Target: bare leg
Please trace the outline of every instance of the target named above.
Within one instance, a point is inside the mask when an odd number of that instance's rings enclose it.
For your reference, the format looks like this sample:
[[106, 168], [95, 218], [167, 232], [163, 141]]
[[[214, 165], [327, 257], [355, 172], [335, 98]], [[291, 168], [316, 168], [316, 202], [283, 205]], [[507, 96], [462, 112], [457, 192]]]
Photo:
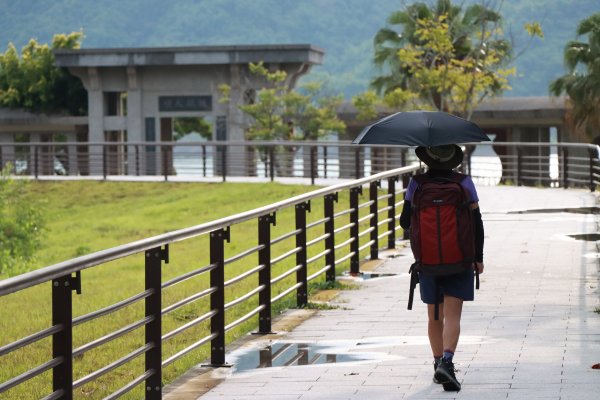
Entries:
[[462, 311], [463, 300], [452, 296], [444, 296], [444, 302], [445, 308], [444, 312], [443, 337], [443, 350], [449, 350], [453, 352], [456, 350], [458, 344], [460, 333], [460, 323]]
[[436, 321], [434, 311], [436, 306], [428, 303], [428, 335], [430, 344], [432, 351], [434, 357], [441, 357], [443, 353], [444, 347], [443, 337], [444, 325], [444, 304], [440, 302], [439, 307], [439, 320]]

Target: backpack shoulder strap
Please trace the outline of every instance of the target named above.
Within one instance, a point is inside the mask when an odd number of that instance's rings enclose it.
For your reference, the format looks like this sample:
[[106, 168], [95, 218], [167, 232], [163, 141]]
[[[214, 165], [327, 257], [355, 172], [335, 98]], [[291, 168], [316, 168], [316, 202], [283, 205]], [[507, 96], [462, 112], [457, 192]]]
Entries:
[[453, 170], [451, 175], [450, 175], [449, 179], [455, 182], [460, 183], [467, 177], [467, 175], [454, 171]]
[[412, 177], [413, 180], [416, 181], [417, 184], [420, 185], [427, 181], [431, 180], [431, 176], [430, 178], [427, 174], [420, 174]]

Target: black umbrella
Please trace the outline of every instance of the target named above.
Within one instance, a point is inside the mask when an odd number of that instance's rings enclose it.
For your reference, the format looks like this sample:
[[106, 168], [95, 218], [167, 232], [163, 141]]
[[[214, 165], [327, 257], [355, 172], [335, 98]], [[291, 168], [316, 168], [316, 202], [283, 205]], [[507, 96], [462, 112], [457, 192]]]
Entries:
[[483, 130], [475, 123], [447, 113], [438, 111], [409, 111], [405, 112], [399, 112], [388, 116], [366, 126], [354, 140], [352, 144], [392, 144], [414, 146], [436, 146], [448, 144], [479, 142], [490, 140]]

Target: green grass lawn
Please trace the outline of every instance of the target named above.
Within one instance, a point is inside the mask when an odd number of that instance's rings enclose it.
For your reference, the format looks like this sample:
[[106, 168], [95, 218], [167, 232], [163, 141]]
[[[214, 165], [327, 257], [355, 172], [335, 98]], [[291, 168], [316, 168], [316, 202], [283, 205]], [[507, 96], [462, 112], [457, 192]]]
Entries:
[[313, 190], [314, 187], [303, 185], [221, 183], [169, 183], [165, 182], [147, 183], [74, 181], [70, 182], [32, 182], [29, 189], [44, 202], [47, 227], [42, 247], [37, 254], [37, 265], [42, 266], [59, 262], [81, 255], [167, 232], [203, 223], [262, 206]]
[[[270, 183], [152, 183], [70, 181], [66, 182], [31, 182], [28, 188], [44, 205], [46, 221], [43, 244], [36, 256], [35, 269], [101, 250], [175, 230], [200, 224], [267, 205], [317, 189], [311, 186]], [[73, 294], [73, 316], [77, 317], [114, 304], [144, 291], [144, 254], [140, 253], [81, 271], [82, 295]], [[0, 298], [0, 347], [51, 326], [51, 283], [46, 283]], [[74, 358], [74, 380], [78, 380], [140, 348], [144, 343], [144, 328], [138, 328], [123, 336]], [[164, 282], [194, 270], [210, 265], [209, 239], [207, 235], [169, 244], [169, 263], [161, 265], [161, 278]], [[282, 259], [273, 263], [271, 277], [276, 278], [295, 267], [295, 208], [291, 207], [276, 212], [276, 223], [271, 229], [271, 260]], [[239, 259], [233, 257], [257, 247], [257, 219], [230, 226], [231, 243], [225, 243], [225, 258], [232, 260], [225, 265], [225, 280], [230, 279], [258, 266], [258, 252]], [[73, 349], [77, 348], [144, 318], [144, 302], [140, 302], [73, 328]], [[140, 357], [75, 389], [75, 397], [90, 399], [103, 398], [144, 373], [144, 356]], [[48, 338], [0, 358], [0, 383], [52, 359], [51, 340]], [[307, 257], [314, 260], [308, 266], [308, 276], [318, 272], [325, 266], [323, 232], [323, 199], [311, 201], [311, 212], [307, 214], [307, 223], [312, 226], [307, 232], [307, 241], [315, 241], [307, 250]], [[162, 331], [164, 335], [211, 311], [208, 296], [162, 316]], [[211, 287], [207, 273], [184, 281], [162, 291], [162, 309]], [[163, 342], [163, 361], [210, 334], [210, 324], [207, 320]], [[168, 383], [199, 363], [204, 362], [210, 357], [210, 346], [206, 343], [163, 369], [163, 382]], [[51, 392], [51, 370], [6, 393], [11, 399], [42, 398]], [[231, 302], [258, 287], [257, 274], [253, 274], [225, 288], [225, 303]], [[225, 318], [228, 325], [258, 307], [258, 295], [254, 293], [249, 299], [226, 310]], [[231, 342], [258, 328], [258, 317], [254, 316], [226, 332], [226, 343]], [[271, 299], [296, 284], [296, 272], [271, 285]], [[296, 292], [292, 292], [273, 305], [273, 316], [296, 304]], [[341, 191], [335, 212], [349, 207], [348, 193]], [[124, 398], [134, 399], [143, 398], [144, 385], [139, 385]], [[336, 228], [347, 225], [349, 213], [342, 213], [336, 220]], [[347, 231], [336, 233], [336, 244], [345, 242], [350, 238]], [[350, 267], [347, 260], [335, 267], [337, 275]], [[325, 279], [322, 273], [310, 284], [317, 288]], [[336, 250], [336, 260], [348, 253], [347, 247]], [[368, 217], [369, 207], [360, 207], [359, 217]], [[369, 226], [368, 218], [362, 218], [361, 232]], [[368, 247], [361, 251], [361, 259], [369, 253]], [[360, 202], [369, 201], [366, 190]], [[361, 244], [368, 240], [368, 235], [361, 238]]]
[[[36, 262], [40, 267], [151, 236], [199, 224], [273, 203], [315, 189], [304, 185], [217, 183], [135, 183], [74, 181], [70, 182], [33, 182], [28, 188], [44, 202], [46, 221], [45, 237]], [[144, 290], [144, 256], [138, 254], [82, 271], [82, 294], [73, 296], [73, 316], [79, 316], [128, 298]], [[17, 293], [0, 298], [0, 319], [3, 323], [0, 346], [51, 326], [50, 284], [43, 284]], [[74, 360], [74, 380], [79, 379], [139, 348], [144, 342], [143, 327], [83, 354]], [[162, 282], [209, 264], [209, 237], [204, 236], [170, 244], [170, 262], [162, 267]], [[74, 328], [74, 349], [144, 317], [143, 300], [129, 307]], [[76, 389], [75, 398], [102, 398], [144, 373], [143, 356]], [[51, 359], [50, 339], [45, 339], [0, 359], [0, 383]], [[231, 243], [225, 243], [226, 259], [257, 245], [257, 220], [252, 220], [231, 227]], [[208, 297], [194, 302], [163, 316], [163, 335], [209, 311]], [[163, 290], [163, 308], [208, 288], [208, 276], [202, 275]], [[206, 321], [163, 343], [163, 360], [206, 336], [211, 330]], [[17, 399], [42, 398], [51, 391], [51, 370], [6, 394]], [[209, 346], [205, 345], [166, 367], [163, 372], [163, 379], [166, 384], [209, 356]], [[277, 224], [272, 229], [272, 239], [294, 230], [294, 208], [277, 212]], [[257, 287], [257, 275], [251, 276], [226, 288], [226, 303], [235, 299]], [[226, 323], [230, 323], [254, 309], [259, 304], [256, 296], [226, 311]], [[226, 265], [226, 280], [257, 266], [255, 255]], [[254, 317], [226, 333], [228, 343], [256, 328], [258, 319]], [[272, 259], [296, 247], [293, 236], [272, 246]], [[273, 266], [272, 277], [278, 276], [296, 265], [293, 255]], [[296, 281], [295, 273], [272, 286], [272, 297], [292, 286]], [[313, 201], [312, 211], [307, 217], [309, 223], [323, 218], [323, 201]], [[295, 304], [295, 292], [274, 305], [274, 314]], [[309, 240], [323, 235], [322, 224], [308, 231]], [[324, 251], [323, 243], [318, 243], [309, 249], [309, 258]], [[125, 398], [143, 398], [143, 384]], [[309, 275], [322, 268], [325, 261], [319, 260], [309, 267]], [[347, 194], [340, 193], [339, 205], [348, 208]], [[348, 236], [340, 233], [339, 242], [345, 241]], [[349, 222], [341, 220], [336, 227]]]

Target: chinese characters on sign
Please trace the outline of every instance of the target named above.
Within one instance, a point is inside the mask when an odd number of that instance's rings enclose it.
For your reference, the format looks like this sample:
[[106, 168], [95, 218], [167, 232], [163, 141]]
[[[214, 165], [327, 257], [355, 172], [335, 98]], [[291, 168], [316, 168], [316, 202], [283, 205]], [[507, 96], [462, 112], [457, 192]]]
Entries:
[[212, 96], [159, 96], [159, 111], [163, 112], [184, 111], [212, 111]]

